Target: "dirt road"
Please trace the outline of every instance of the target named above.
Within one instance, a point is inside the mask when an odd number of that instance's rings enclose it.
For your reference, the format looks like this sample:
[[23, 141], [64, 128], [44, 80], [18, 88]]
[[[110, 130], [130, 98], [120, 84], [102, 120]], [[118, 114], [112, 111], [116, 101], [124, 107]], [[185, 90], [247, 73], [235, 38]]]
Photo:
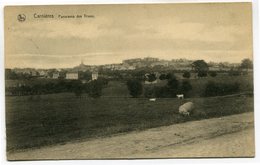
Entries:
[[245, 113], [241, 114], [223, 117], [190, 122], [155, 128], [140, 132], [133, 132], [125, 134], [116, 135], [112, 137], [102, 138], [86, 141], [68, 143], [63, 145], [49, 146], [38, 149], [28, 150], [22, 152], [10, 153], [7, 154], [9, 160], [51, 159], [99, 159], [122, 158], [154, 158], [159, 157], [163, 158], [182, 157], [250, 157], [254, 156], [254, 140], [253, 117], [253, 113]]

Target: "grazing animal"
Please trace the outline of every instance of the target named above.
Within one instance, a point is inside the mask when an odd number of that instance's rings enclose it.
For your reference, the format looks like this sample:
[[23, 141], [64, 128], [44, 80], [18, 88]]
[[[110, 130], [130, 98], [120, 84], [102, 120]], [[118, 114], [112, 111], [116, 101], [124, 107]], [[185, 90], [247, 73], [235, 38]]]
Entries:
[[156, 98], [150, 98], [149, 101], [154, 101], [152, 102], [156, 101]]
[[184, 104], [179, 107], [179, 112], [180, 114], [185, 116], [189, 116], [191, 112], [192, 113], [193, 112], [195, 107], [193, 103], [192, 102], [188, 102]]
[[178, 94], [176, 95], [178, 99], [184, 99], [184, 94]]

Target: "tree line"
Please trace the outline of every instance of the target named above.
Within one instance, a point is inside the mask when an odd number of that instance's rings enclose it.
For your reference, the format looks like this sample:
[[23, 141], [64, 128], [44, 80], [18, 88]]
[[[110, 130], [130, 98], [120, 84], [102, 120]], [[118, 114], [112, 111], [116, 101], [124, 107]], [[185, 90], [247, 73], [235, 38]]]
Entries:
[[144, 97], [149, 97], [147, 98], [156, 97], [161, 98], [176, 97], [176, 96], [178, 93], [182, 93], [186, 95], [188, 95], [188, 92], [193, 88], [188, 80], [185, 80], [181, 82], [171, 73], [168, 74], [167, 73], [163, 79], [167, 80], [167, 84], [163, 86], [149, 86], [144, 88], [142, 83], [140, 80], [136, 79], [132, 79], [127, 81], [127, 84], [126, 82], [129, 92], [129, 94], [133, 97], [140, 97], [143, 93], [144, 95]]
[[54, 82], [48, 82], [43, 84], [37, 83], [39, 84], [27, 85], [22, 85], [15, 87], [10, 87], [6, 88], [6, 94], [9, 95], [15, 96], [16, 95], [20, 96], [23, 95], [35, 95], [48, 94], [59, 93], [68, 92], [73, 93], [78, 97], [85, 93], [92, 97], [97, 98], [95, 97], [100, 97], [102, 93], [102, 89], [108, 84], [108, 80], [103, 78], [99, 78], [99, 79], [87, 82], [88, 83], [83, 83], [79, 80], [58, 80]]

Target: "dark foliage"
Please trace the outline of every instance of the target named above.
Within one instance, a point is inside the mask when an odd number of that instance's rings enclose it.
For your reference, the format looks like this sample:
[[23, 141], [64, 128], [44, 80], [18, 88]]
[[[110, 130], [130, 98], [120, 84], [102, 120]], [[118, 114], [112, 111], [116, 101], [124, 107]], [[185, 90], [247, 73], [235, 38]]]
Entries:
[[179, 81], [174, 77], [174, 78], [169, 79], [167, 84], [168, 90], [169, 91], [171, 96], [174, 97], [176, 97], [176, 95], [178, 92], [179, 85]]
[[165, 75], [164, 73], [160, 75], [159, 78], [161, 80], [165, 80], [166, 78], [166, 73]]
[[167, 80], [172, 79], [176, 79], [176, 78], [174, 74], [175, 73], [168, 73], [167, 75], [166, 73], [166, 78]]
[[205, 71], [199, 71], [197, 75], [199, 76], [197, 77], [207, 77], [207, 72]]
[[228, 72], [229, 76], [237, 76], [241, 75], [241, 71], [239, 70], [232, 69]]
[[90, 71], [86, 71], [84, 72], [80, 71], [79, 74], [79, 79], [82, 80], [91, 80], [92, 76], [92, 73]]
[[70, 92], [75, 93], [76, 96], [79, 97], [84, 93], [88, 93], [90, 97], [100, 97], [102, 89], [108, 84], [108, 80], [104, 78], [100, 78], [97, 80], [91, 81], [87, 83], [83, 84], [80, 80], [61, 80], [53, 81], [43, 84], [35, 84], [30, 86], [26, 85], [16, 86], [18, 87], [12, 87], [6, 88], [6, 93], [13, 96], [20, 95], [18, 96], [25, 95], [32, 95], [49, 94], [66, 92]]
[[188, 95], [189, 91], [193, 90], [192, 89], [192, 86], [189, 81], [183, 81], [179, 89], [179, 93], [183, 93], [185, 96], [186, 97], [190, 96]]
[[5, 79], [8, 80], [30, 80], [30, 79], [34, 77], [30, 75], [31, 74], [23, 73], [16, 73], [10, 69], [5, 69]]
[[252, 69], [253, 67], [253, 63], [250, 59], [246, 58], [248, 59], [243, 59], [241, 63], [241, 66], [240, 67], [244, 69]]
[[213, 71], [209, 72], [209, 75], [212, 77], [216, 77], [217, 76], [217, 72], [216, 71]]
[[161, 98], [166, 98], [175, 97], [177, 96], [173, 96], [173, 92], [172, 94], [168, 86], [164, 86], [162, 87], [154, 87], [154, 92], [156, 97]]
[[222, 83], [208, 82], [206, 85], [205, 89], [204, 96], [221, 96], [229, 94], [233, 94], [239, 91], [239, 83], [232, 83], [228, 84], [226, 83]]
[[140, 96], [141, 95], [143, 91], [143, 87], [142, 83], [138, 80], [134, 79], [135, 80], [128, 80], [127, 83], [127, 87], [131, 96], [136, 97]]
[[93, 80], [95, 81], [91, 81], [89, 84], [89, 89], [88, 94], [90, 97], [97, 98], [101, 96], [102, 94], [102, 92], [103, 82], [98, 80]]
[[157, 79], [155, 74], [153, 73], [152, 73], [148, 75], [148, 81], [151, 82], [155, 81]]
[[186, 78], [190, 78], [191, 75], [190, 72], [186, 71], [183, 73], [183, 77]]
[[180, 84], [178, 80], [174, 77], [174, 78], [169, 79], [167, 85], [165, 86], [160, 86], [146, 87], [145, 89], [144, 96], [149, 98], [152, 97], [165, 98], [169, 98], [176, 97], [177, 92], [178, 93], [182, 93], [186, 96], [188, 96], [189, 91], [193, 90], [192, 89], [192, 86], [189, 81], [184, 81]]
[[145, 97], [149, 97], [154, 96], [160, 98], [167, 98], [176, 97], [177, 92], [178, 94], [179, 88], [179, 81], [175, 78], [176, 77], [172, 75], [169, 77], [171, 77], [168, 81], [167, 85], [165, 86], [157, 86], [151, 87], [147, 89], [144, 89], [149, 91], [145, 91]]
[[155, 96], [155, 92], [154, 87], [146, 87], [144, 90], [144, 96], [148, 98], [156, 97]]
[[135, 71], [132, 73], [132, 77], [135, 79], [139, 80], [140, 81], [144, 81], [145, 80], [145, 76], [143, 75], [145, 75], [145, 71], [141, 70], [142, 71]]
[[208, 64], [203, 60], [197, 60], [193, 62], [192, 65], [194, 69], [197, 73], [198, 77], [206, 77], [207, 75], [207, 73], [209, 69]]

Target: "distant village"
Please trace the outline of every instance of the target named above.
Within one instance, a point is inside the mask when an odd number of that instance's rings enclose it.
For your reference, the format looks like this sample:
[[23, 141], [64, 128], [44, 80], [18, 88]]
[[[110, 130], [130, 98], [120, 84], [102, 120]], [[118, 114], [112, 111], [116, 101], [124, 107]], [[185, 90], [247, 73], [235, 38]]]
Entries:
[[[35, 77], [57, 79], [61, 78], [71, 80], [76, 80], [80, 78], [80, 72], [87, 72], [85, 71], [91, 72], [91, 79], [95, 81], [98, 77], [98, 70], [119, 71], [130, 71], [139, 69], [144, 68], [148, 68], [156, 70], [157, 69], [168, 69], [182, 71], [188, 71], [192, 70], [192, 66], [193, 60], [182, 59], [164, 60], [157, 58], [145, 57], [147, 58], [138, 58], [123, 60], [122, 63], [115, 64], [95, 65], [85, 65], [83, 61], [78, 65], [72, 68], [39, 69], [31, 68], [22, 68], [6, 69], [6, 72], [11, 71], [17, 74], [26, 74]], [[236, 68], [241, 64], [237, 63], [232, 63], [224, 62], [222, 63], [208, 62], [209, 70], [214, 71], [227, 71], [231, 69]]]

